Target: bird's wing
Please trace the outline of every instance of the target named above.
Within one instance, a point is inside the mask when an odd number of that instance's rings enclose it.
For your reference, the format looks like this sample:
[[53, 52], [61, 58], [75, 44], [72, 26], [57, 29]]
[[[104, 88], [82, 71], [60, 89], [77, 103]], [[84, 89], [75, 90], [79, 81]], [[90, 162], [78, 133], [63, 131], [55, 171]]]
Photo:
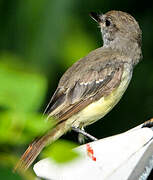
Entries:
[[92, 68], [95, 66], [93, 66], [89, 69], [80, 75], [78, 79], [73, 83], [75, 84], [70, 83], [70, 85], [68, 79], [66, 83], [66, 87], [65, 87], [63, 82], [61, 87], [59, 83], [59, 85], [47, 107], [46, 112], [48, 114], [48, 118], [52, 116], [56, 118], [58, 123], [59, 122], [60, 122], [67, 119], [84, 108], [92, 102], [93, 102], [101, 98], [101, 97], [109, 95], [120, 83], [123, 72], [123, 69], [124, 63], [110, 63], [110, 60], [109, 63], [104, 66], [97, 68], [99, 69]]

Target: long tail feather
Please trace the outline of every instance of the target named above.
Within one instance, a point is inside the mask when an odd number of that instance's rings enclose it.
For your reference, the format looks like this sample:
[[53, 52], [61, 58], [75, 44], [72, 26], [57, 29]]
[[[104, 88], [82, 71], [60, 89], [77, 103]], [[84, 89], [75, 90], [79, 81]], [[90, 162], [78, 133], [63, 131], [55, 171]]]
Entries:
[[69, 130], [69, 127], [65, 125], [67, 124], [64, 122], [62, 122], [62, 123], [58, 125], [53, 129], [51, 130], [46, 134], [33, 142], [29, 146], [17, 164], [14, 169], [14, 171], [24, 171], [28, 169], [28, 168], [33, 162], [37, 157], [42, 150], [48, 143], [52, 143], [53, 142], [59, 138], [66, 132]]

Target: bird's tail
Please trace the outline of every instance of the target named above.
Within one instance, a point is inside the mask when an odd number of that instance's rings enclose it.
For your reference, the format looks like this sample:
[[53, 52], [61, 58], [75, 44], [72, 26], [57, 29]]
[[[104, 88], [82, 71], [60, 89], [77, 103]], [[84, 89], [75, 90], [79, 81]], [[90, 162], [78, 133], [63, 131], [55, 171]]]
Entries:
[[33, 162], [37, 157], [44, 147], [48, 144], [53, 142], [59, 138], [71, 128], [66, 125], [66, 121], [65, 121], [59, 124], [54, 128], [47, 133], [43, 136], [31, 143], [27, 149], [24, 153], [21, 158], [17, 164], [14, 169], [14, 171], [24, 171], [28, 169], [28, 168]]

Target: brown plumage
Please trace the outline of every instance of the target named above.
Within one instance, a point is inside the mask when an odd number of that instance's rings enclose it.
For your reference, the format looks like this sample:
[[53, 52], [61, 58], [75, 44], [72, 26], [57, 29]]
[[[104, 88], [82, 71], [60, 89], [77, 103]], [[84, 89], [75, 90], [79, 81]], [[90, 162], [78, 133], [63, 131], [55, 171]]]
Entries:
[[113, 108], [122, 96], [126, 89], [131, 79], [133, 68], [139, 61], [141, 57], [141, 31], [137, 22], [131, 15], [120, 11], [109, 11], [107, 14], [99, 15], [96, 13], [91, 13], [91, 17], [98, 22], [101, 28], [102, 35], [104, 44], [103, 47], [97, 49], [91, 52], [85, 57], [81, 59], [71, 66], [63, 75], [54, 94], [45, 111], [48, 115], [48, 119], [53, 116], [57, 121], [56, 127], [48, 132], [43, 136], [32, 143], [28, 148], [15, 168], [26, 170], [46, 145], [56, 140], [65, 133], [70, 130], [72, 126], [81, 128], [94, 122], [101, 118]]

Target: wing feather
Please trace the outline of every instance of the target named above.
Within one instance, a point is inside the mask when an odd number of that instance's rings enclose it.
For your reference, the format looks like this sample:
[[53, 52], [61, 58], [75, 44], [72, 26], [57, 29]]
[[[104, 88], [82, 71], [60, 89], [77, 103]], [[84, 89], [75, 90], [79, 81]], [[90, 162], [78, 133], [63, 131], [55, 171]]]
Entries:
[[66, 87], [62, 86], [59, 85], [48, 106], [47, 112], [48, 116], [49, 117], [53, 116], [57, 119], [57, 123], [67, 119], [84, 108], [92, 102], [96, 101], [97, 100], [103, 96], [106, 96], [110, 94], [114, 88], [116, 88], [119, 84], [122, 76], [124, 63], [123, 65], [123, 63], [114, 64], [110, 63], [101, 69], [101, 70], [97, 71], [93, 69], [89, 69], [91, 70], [85, 73], [87, 74], [81, 78], [78, 79], [73, 85], [73, 86]]

